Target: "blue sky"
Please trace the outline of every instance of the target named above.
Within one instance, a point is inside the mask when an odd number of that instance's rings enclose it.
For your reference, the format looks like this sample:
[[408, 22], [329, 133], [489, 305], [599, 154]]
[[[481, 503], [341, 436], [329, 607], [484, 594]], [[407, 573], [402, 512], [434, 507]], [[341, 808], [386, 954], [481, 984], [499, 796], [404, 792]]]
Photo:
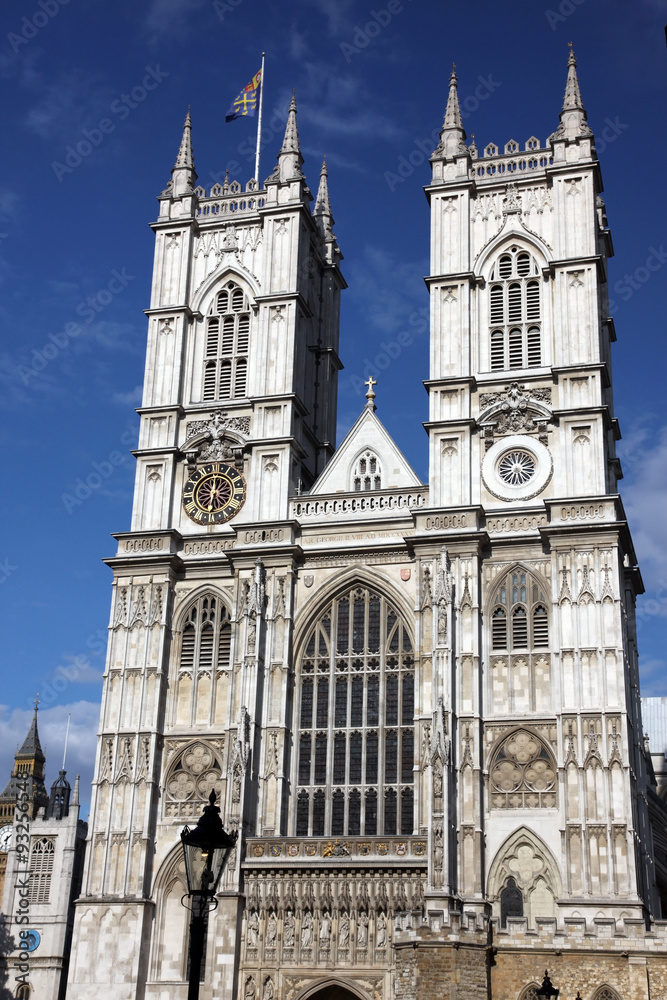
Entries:
[[[129, 527], [139, 396], [142, 377], [153, 246], [149, 223], [157, 214], [156, 196], [169, 179], [188, 105], [192, 108], [194, 149], [200, 184], [209, 187], [229, 169], [243, 183], [253, 174], [253, 120], [223, 121], [229, 102], [259, 68], [261, 51], [266, 49], [265, 132], [261, 177], [272, 170], [292, 89], [296, 90], [305, 170], [314, 188], [323, 154], [327, 154], [332, 205], [348, 283], [342, 306], [339, 439], [360, 413], [364, 367], [405, 330], [413, 340], [380, 376], [377, 412], [421, 476], [427, 476], [425, 421], [428, 344], [422, 318], [427, 307], [428, 213], [422, 187], [429, 179], [428, 163], [418, 161], [442, 122], [451, 62], [456, 61], [467, 134], [475, 133], [477, 146], [550, 135], [557, 123], [565, 81], [568, 41], [573, 40], [589, 122], [596, 133], [616, 254], [610, 265], [618, 343], [614, 347], [616, 412], [622, 427], [623, 496], [648, 591], [639, 608], [643, 693], [667, 695], [664, 645], [667, 610], [667, 528], [663, 512], [667, 477], [667, 420], [664, 407], [665, 351], [665, 93], [667, 4], [653, 0], [510, 0], [506, 3], [437, 4], [416, 0], [289, 0], [280, 4], [251, 0], [4, 0], [0, 17], [0, 83], [4, 90], [3, 168], [0, 174], [0, 399], [4, 469], [0, 484], [3, 536], [0, 545], [0, 614], [3, 622], [0, 784], [4, 784], [16, 743], [25, 733], [34, 696], [39, 692], [49, 783], [60, 765], [67, 714], [73, 714], [68, 771], [91, 781], [110, 594], [111, 572], [100, 562], [115, 550], [109, 534]], [[93, 473], [101, 480], [88, 497], [75, 487]], [[84, 156], [69, 153], [83, 141]]]

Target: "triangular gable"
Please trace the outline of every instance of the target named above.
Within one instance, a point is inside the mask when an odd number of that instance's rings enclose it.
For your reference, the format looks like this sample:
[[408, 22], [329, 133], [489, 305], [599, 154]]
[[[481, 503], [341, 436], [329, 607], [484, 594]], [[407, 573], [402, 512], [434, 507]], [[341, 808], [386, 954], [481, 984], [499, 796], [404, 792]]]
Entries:
[[310, 491], [309, 496], [345, 492], [355, 492], [354, 480], [354, 470], [358, 460], [368, 451], [377, 457], [381, 474], [381, 489], [410, 488], [423, 485], [370, 406], [365, 408], [336, 451], [333, 457]]

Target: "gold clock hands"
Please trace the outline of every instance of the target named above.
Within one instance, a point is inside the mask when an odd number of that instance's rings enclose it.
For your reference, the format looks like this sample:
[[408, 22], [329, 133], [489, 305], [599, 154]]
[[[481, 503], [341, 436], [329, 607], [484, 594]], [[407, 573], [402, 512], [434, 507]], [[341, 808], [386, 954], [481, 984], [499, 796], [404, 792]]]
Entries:
[[213, 510], [213, 508], [217, 492], [216, 485], [216, 477], [213, 477], [213, 480], [211, 486], [210, 498], [211, 502], [207, 509], [209, 512]]

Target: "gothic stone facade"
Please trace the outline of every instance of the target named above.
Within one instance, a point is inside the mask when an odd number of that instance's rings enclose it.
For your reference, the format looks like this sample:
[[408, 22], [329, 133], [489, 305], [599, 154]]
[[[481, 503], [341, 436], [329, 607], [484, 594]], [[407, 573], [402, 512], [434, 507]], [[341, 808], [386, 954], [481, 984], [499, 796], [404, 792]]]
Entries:
[[[431, 208], [429, 482], [422, 485], [376, 416], [372, 379], [367, 406], [335, 452], [339, 292], [344, 288], [324, 166], [314, 210], [303, 173], [293, 101], [277, 166], [264, 185], [196, 187], [188, 116], [173, 176], [160, 201], [132, 527], [111, 560], [113, 597], [85, 882], [78, 909], [67, 997], [78, 1000], [102, 989], [109, 1000], [185, 998], [187, 961], [184, 879], [178, 836], [216, 788], [226, 825], [240, 830], [209, 925], [202, 996], [247, 1000], [473, 998], [529, 998], [548, 966], [563, 996], [628, 1000], [667, 995], [666, 937], [654, 867], [638, 689], [634, 604], [641, 582], [619, 494], [610, 368], [613, 327], [607, 308], [607, 258], [612, 254], [597, 159], [571, 56], [560, 124], [550, 139], [478, 150], [464, 141], [454, 75], [427, 193]], [[224, 523], [208, 523], [218, 486], [197, 512], [187, 495], [215, 462], [242, 473], [246, 486]]]

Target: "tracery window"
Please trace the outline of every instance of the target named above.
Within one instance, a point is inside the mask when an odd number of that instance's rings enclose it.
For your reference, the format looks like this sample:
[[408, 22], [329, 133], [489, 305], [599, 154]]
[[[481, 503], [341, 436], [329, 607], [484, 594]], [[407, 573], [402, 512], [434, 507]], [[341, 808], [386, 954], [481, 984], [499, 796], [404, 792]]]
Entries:
[[520, 730], [513, 733], [500, 744], [493, 756], [489, 770], [491, 805], [495, 808], [519, 808], [554, 807], [556, 803], [556, 764], [552, 753], [534, 733], [526, 730]]
[[490, 281], [490, 351], [491, 369], [504, 371], [529, 367], [539, 367], [542, 363], [540, 317], [541, 319], [539, 270], [535, 259], [526, 251], [517, 246], [513, 246], [500, 256], [492, 271]]
[[31, 846], [29, 884], [29, 902], [36, 904], [48, 904], [54, 863], [55, 849], [55, 842], [53, 838], [45, 837], [34, 840]]
[[164, 784], [165, 816], [182, 818], [199, 817], [213, 789], [220, 798], [221, 792], [222, 769], [218, 756], [212, 747], [198, 741], [184, 749], [170, 764]]
[[296, 836], [336, 836], [412, 834], [414, 822], [414, 666], [412, 638], [398, 613], [385, 598], [368, 588], [354, 587], [330, 603], [310, 632], [300, 664], [298, 689], [297, 794], [295, 824]]
[[378, 490], [382, 489], [382, 471], [379, 459], [372, 451], [366, 450], [357, 460], [354, 466], [352, 476], [352, 487], [354, 492], [360, 492]]
[[203, 378], [203, 400], [225, 400], [245, 397], [247, 390], [247, 378], [250, 324], [250, 307], [246, 293], [231, 280], [217, 295], [206, 321]]
[[619, 994], [609, 986], [602, 986], [594, 995], [593, 1000], [620, 1000]]
[[519, 567], [503, 576], [497, 587], [493, 608], [491, 614], [491, 645], [493, 650], [510, 650], [514, 651], [549, 648], [549, 625], [546, 594], [540, 583], [527, 572]]

